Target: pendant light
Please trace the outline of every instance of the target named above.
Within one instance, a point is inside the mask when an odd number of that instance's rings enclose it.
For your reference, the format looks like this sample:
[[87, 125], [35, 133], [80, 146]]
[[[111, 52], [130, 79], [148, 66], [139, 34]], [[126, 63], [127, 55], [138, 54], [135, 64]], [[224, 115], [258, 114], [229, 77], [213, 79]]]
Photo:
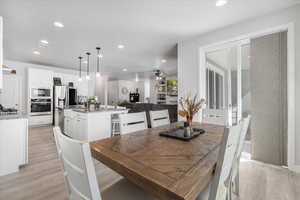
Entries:
[[135, 81], [138, 82], [139, 82], [138, 72], [137, 74], [136, 72]]
[[100, 47], [96, 47], [97, 53], [97, 68], [96, 77], [100, 77], [101, 73], [100, 75], [100, 52], [101, 48]]
[[87, 72], [86, 79], [89, 80], [90, 80], [89, 69], [89, 56], [92, 54], [89, 52], [86, 53], [87, 57]]
[[81, 82], [82, 80], [82, 57], [80, 56], [78, 57], [79, 61], [79, 77], [78, 81]]

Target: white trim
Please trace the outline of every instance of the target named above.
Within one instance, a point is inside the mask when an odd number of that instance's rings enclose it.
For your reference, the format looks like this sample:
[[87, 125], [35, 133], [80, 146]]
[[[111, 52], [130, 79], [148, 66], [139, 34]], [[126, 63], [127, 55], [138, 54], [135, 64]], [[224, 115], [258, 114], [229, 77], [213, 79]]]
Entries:
[[300, 173], [300, 165], [295, 165], [292, 167], [288, 167], [288, 169], [294, 172], [299, 173]]
[[[284, 25], [273, 27], [243, 35], [223, 41], [200, 47], [199, 50], [199, 90], [200, 88], [199, 94], [201, 97], [205, 97], [205, 76], [203, 77], [203, 68], [206, 68], [200, 66], [205, 66], [205, 52], [215, 50], [221, 47], [224, 48], [229, 47], [235, 44], [240, 41], [247, 40], [251, 38], [261, 37], [262, 36], [283, 31], [288, 31], [288, 36], [287, 40], [288, 46], [288, 57], [287, 76], [288, 86], [287, 90], [288, 96], [288, 154], [288, 168], [293, 171], [300, 172], [300, 165], [296, 165], [296, 161], [295, 152], [296, 151], [295, 144], [295, 138], [296, 134], [295, 129], [295, 26], [293, 21], [289, 23]], [[198, 119], [201, 120], [201, 118]], [[205, 70], [204, 74], [205, 75]]]
[[[288, 62], [287, 73], [288, 87], [287, 91], [288, 111], [288, 165], [289, 169], [293, 170], [294, 167], [296, 167], [296, 158], [295, 153], [296, 149], [295, 142], [296, 144], [295, 119], [295, 28], [294, 23], [290, 23], [287, 28], [288, 30], [288, 36], [287, 40], [288, 46]], [[300, 172], [300, 168], [299, 166], [298, 172]]]

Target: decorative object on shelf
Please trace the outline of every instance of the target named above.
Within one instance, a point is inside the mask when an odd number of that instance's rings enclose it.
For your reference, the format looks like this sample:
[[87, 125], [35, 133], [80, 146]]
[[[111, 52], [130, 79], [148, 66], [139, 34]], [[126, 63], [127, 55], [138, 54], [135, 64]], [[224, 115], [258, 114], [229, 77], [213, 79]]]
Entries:
[[156, 81], [156, 87], [155, 85], [157, 96], [157, 104], [166, 104], [167, 102], [166, 103], [167, 92], [166, 77], [161, 77], [160, 79]]
[[87, 57], [87, 72], [86, 79], [89, 80], [90, 80], [89, 69], [89, 56], [92, 54], [89, 52], [86, 53]]
[[127, 95], [129, 91], [128, 92], [128, 88], [124, 87], [122, 87], [121, 91], [123, 95]]
[[98, 105], [98, 98], [95, 96], [91, 96], [90, 98], [89, 96], [87, 103], [87, 107], [88, 111], [95, 110], [97, 110], [97, 108], [100, 108], [100, 105]]
[[78, 81], [82, 81], [82, 58], [84, 58], [80, 56], [78, 57], [79, 61], [79, 77]]
[[192, 127], [192, 123], [194, 115], [200, 111], [206, 103], [206, 100], [204, 99], [198, 100], [197, 94], [193, 96], [191, 95], [193, 94], [189, 93], [184, 97], [181, 97], [179, 101], [180, 107], [181, 105], [181, 110], [178, 110], [178, 114], [182, 116], [182, 117], [186, 117], [186, 121], [188, 124], [190, 131], [189, 135], [190, 133], [191, 135], [193, 131]]
[[97, 53], [97, 68], [96, 77], [100, 77], [101, 73], [100, 72], [100, 52], [101, 48], [100, 47], [96, 47]]
[[157, 70], [152, 71], [154, 72], [154, 77], [155, 75], [156, 80], [160, 80], [164, 78], [165, 78], [165, 74], [160, 70], [159, 69]]
[[171, 80], [167, 80], [167, 94], [170, 96], [177, 96], [178, 92], [178, 83], [176, 79], [169, 79]]

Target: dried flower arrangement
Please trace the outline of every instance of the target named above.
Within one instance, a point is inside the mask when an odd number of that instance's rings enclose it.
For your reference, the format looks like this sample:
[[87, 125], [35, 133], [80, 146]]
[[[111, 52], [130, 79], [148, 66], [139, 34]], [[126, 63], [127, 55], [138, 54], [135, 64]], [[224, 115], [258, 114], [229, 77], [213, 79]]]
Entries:
[[190, 93], [188, 93], [185, 97], [181, 97], [181, 98], [179, 101], [180, 107], [181, 105], [181, 110], [178, 110], [178, 114], [183, 117], [186, 117], [188, 123], [191, 123], [195, 114], [201, 110], [206, 103], [206, 101], [207, 100], [203, 99], [198, 100], [198, 96], [197, 94], [193, 95]]

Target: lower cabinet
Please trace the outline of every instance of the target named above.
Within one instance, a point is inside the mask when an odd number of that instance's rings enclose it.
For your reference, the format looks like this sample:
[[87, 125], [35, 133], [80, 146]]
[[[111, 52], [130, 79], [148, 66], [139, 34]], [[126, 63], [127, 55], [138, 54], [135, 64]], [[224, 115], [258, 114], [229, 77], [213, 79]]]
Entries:
[[73, 111], [68, 110], [63, 114], [65, 114], [64, 123], [64, 133], [70, 137], [74, 139], [85, 141], [92, 141], [107, 138], [111, 136], [111, 113], [107, 112], [100, 112], [84, 113]]
[[0, 120], [0, 176], [6, 175], [12, 173], [19, 171], [19, 167], [28, 163], [28, 118], [17, 118], [15, 119], [6, 119]]
[[72, 123], [73, 121], [73, 136], [75, 139], [82, 140], [88, 140], [87, 133], [88, 133], [87, 120], [79, 116], [75, 116], [77, 117], [74, 117]]

